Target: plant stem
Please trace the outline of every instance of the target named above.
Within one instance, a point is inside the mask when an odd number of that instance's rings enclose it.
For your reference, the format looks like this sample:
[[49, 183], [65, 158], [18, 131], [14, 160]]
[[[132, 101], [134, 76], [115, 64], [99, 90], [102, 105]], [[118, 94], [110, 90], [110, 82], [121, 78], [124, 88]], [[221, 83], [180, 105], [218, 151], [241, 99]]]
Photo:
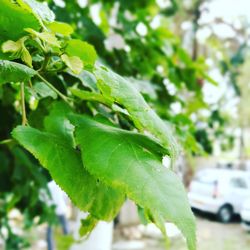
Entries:
[[9, 144], [15, 141], [12, 139], [6, 139], [1, 141], [0, 140], [0, 145]]
[[25, 105], [25, 101], [24, 86], [24, 82], [21, 82], [20, 89], [21, 87], [21, 102], [22, 118], [22, 125], [26, 125], [27, 123], [26, 112]]
[[62, 98], [65, 102], [71, 106], [71, 102], [70, 104], [68, 97], [63, 94], [58, 90], [49, 82], [43, 77], [38, 73], [37, 72], [37, 76], [50, 88]]
[[50, 56], [47, 54], [45, 54], [43, 63], [41, 67], [38, 71], [44, 71], [46, 68], [49, 62]]
[[29, 80], [29, 85], [31, 89], [33, 86], [31, 80]]

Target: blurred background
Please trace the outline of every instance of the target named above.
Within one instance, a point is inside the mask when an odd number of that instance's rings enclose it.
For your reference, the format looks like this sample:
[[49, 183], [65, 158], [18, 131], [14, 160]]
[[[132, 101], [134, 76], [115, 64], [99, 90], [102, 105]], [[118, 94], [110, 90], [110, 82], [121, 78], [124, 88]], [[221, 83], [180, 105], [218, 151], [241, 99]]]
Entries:
[[[214, 249], [223, 250], [250, 249], [250, 152], [250, 2], [246, 0], [142, 0], [135, 1], [113, 0], [75, 0], [69, 1], [55, 0], [46, 2], [56, 14], [57, 20], [70, 23], [75, 30], [74, 36], [90, 42], [98, 52], [99, 60], [120, 74], [129, 78], [159, 115], [173, 125], [176, 136], [183, 148], [175, 164], [175, 170], [186, 185], [189, 200], [197, 220], [197, 234], [198, 250], [207, 250]], [[0, 249], [32, 249], [37, 250], [48, 249], [48, 241], [55, 241], [55, 249], [90, 250], [165, 250], [165, 243], [159, 231], [152, 225], [145, 225], [138, 208], [130, 201], [126, 202], [114, 223], [107, 224], [101, 222], [86, 241], [76, 241], [80, 219], [87, 216], [74, 208], [63, 192], [53, 183], [45, 169], [41, 168], [35, 159], [20, 147], [10, 150], [4, 145], [0, 145]], [[3, 87], [0, 94], [0, 114], [5, 118], [0, 127], [0, 139], [4, 140], [18, 114], [18, 101], [10, 89]], [[180, 233], [174, 225], [166, 223], [167, 232], [170, 237], [170, 250], [186, 250], [185, 242]], [[30, 109], [36, 112], [34, 106], [43, 106], [51, 95], [46, 94], [29, 100]], [[170, 159], [166, 156], [162, 161], [167, 168], [170, 164]], [[45, 189], [50, 191], [52, 197], [46, 197]], [[32, 114], [29, 121], [35, 123], [40, 121], [32, 120]], [[3, 94], [9, 97], [3, 101]]]

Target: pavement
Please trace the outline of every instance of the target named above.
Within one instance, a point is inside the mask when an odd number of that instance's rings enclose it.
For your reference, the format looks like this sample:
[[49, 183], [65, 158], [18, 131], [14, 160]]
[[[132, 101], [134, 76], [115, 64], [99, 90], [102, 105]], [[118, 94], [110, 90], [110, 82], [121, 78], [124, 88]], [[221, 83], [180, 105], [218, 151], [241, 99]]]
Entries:
[[[227, 224], [223, 224], [216, 221], [215, 217], [207, 214], [201, 213], [196, 211], [197, 227], [197, 250], [250, 250], [250, 233], [245, 232], [242, 228], [240, 224], [240, 218], [236, 216], [231, 223]], [[124, 229], [120, 230], [118, 233], [116, 229], [115, 240], [113, 246], [113, 250], [166, 250], [163, 239], [153, 230], [151, 237], [148, 233], [147, 235], [143, 234], [139, 237], [138, 231], [137, 233], [137, 237], [129, 236], [128, 229], [126, 229], [124, 234]], [[185, 242], [183, 238], [180, 234], [176, 233], [176, 235], [172, 235], [171, 242], [169, 250], [187, 250]]]
[[[230, 224], [224, 224], [217, 222], [213, 216], [195, 211], [197, 223], [197, 250], [250, 250], [250, 234], [243, 230], [240, 224], [240, 218], [236, 216]], [[142, 225], [129, 227], [116, 228], [114, 232], [114, 241], [112, 250], [166, 250], [164, 241], [160, 232], [153, 224], [146, 227]], [[187, 250], [185, 241], [176, 227], [171, 224], [167, 224], [167, 230], [170, 235], [170, 246], [169, 250]], [[33, 241], [33, 245], [30, 250], [47, 250], [45, 236], [46, 227], [44, 224], [38, 231], [29, 233], [29, 239]], [[4, 250], [3, 249], [0, 243], [0, 250]]]

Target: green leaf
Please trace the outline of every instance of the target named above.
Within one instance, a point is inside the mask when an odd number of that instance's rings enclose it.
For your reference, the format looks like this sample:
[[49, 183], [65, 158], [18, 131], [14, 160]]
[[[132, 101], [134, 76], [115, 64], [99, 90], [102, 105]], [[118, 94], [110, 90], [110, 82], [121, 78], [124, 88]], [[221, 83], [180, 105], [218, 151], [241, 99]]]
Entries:
[[20, 49], [21, 51], [21, 46], [22, 48], [20, 40], [16, 41], [18, 42], [11, 41], [13, 40], [9, 40], [5, 42], [2, 45], [2, 51], [5, 53], [10, 52], [15, 53], [19, 51]]
[[17, 63], [5, 60], [0, 60], [0, 85], [5, 83], [12, 82], [26, 82], [36, 74], [36, 71], [22, 64]]
[[64, 138], [65, 142], [69, 145], [73, 147], [75, 145], [73, 135], [74, 127], [69, 121], [67, 117], [67, 116], [72, 110], [66, 103], [62, 102], [54, 102], [52, 106], [49, 114], [44, 120], [44, 126], [47, 132], [50, 132], [58, 135], [62, 138]]
[[53, 22], [48, 24], [47, 26], [52, 32], [63, 35], [64, 36], [69, 36], [74, 32], [73, 28], [68, 24], [66, 23], [55, 21]]
[[13, 1], [5, 0], [1, 0], [0, 17], [0, 42], [2, 42], [8, 40], [16, 40], [25, 35], [25, 33], [24, 28], [28, 28], [27, 27], [31, 28], [35, 30], [39, 30], [41, 27], [41, 25], [39, 21], [35, 15], [31, 11], [30, 7], [22, 1], [20, 0]]
[[95, 219], [92, 215], [87, 215], [89, 216], [85, 219], [82, 219], [81, 222], [81, 226], [79, 230], [79, 234], [81, 237], [87, 234], [92, 231], [98, 222], [99, 221]]
[[88, 71], [84, 70], [78, 75], [74, 74], [70, 74], [72, 75], [78, 79], [80, 80], [81, 84], [85, 87], [89, 89], [93, 92], [99, 92], [98, 87], [97, 89], [96, 79], [93, 74]]
[[125, 79], [128, 81], [142, 94], [149, 97], [153, 100], [157, 100], [157, 93], [156, 88], [152, 82], [144, 80], [138, 80], [134, 78], [130, 77]]
[[35, 84], [33, 86], [32, 90], [34, 90], [37, 95], [38, 93], [38, 98], [40, 99], [48, 97], [53, 97], [51, 98], [55, 99], [57, 98], [57, 94], [49, 87], [44, 83], [42, 82], [35, 82]]
[[146, 225], [152, 221], [152, 218], [150, 219], [148, 214], [147, 211], [139, 206], [137, 206], [137, 211], [140, 221], [143, 225]]
[[73, 39], [69, 41], [68, 40], [67, 46], [65, 50], [68, 55], [73, 56], [78, 56], [83, 62], [84, 66], [90, 67], [94, 67], [93, 66], [97, 58], [97, 55], [95, 50], [93, 46], [87, 43], [77, 39]]
[[75, 239], [74, 239], [73, 235], [62, 235], [61, 232], [57, 232], [56, 230], [55, 235], [55, 240], [57, 249], [62, 250], [69, 250], [74, 243], [75, 243]]
[[17, 58], [21, 58], [23, 62], [24, 62], [30, 67], [32, 67], [32, 58], [29, 52], [25, 46], [24, 42], [26, 41], [27, 37], [24, 37], [16, 41], [9, 40], [3, 43], [2, 46], [2, 51], [5, 53], [9, 52], [12, 53], [12, 57], [15, 59]]
[[63, 61], [66, 65], [68, 67], [72, 70], [73, 73], [78, 74], [82, 71], [83, 67], [83, 64], [80, 58], [76, 56], [69, 56], [65, 54], [61, 55], [62, 62]]
[[12, 134], [15, 139], [39, 160], [42, 166], [48, 169], [52, 177], [57, 183], [68, 195], [74, 204], [82, 210], [90, 212], [96, 219], [107, 220], [111, 220], [118, 212], [120, 207], [124, 201], [124, 195], [120, 192], [113, 189], [103, 184], [90, 175], [82, 165], [80, 153], [75, 149], [70, 146], [64, 138], [47, 132], [42, 132], [34, 128], [22, 126], [19, 126], [13, 130]]
[[33, 67], [32, 64], [32, 58], [29, 52], [25, 46], [22, 47], [21, 56], [21, 60], [26, 63], [29, 67]]
[[99, 93], [93, 92], [82, 90], [81, 90], [74, 88], [69, 88], [70, 91], [73, 95], [78, 97], [83, 100], [89, 101], [93, 101], [105, 104], [105, 105], [110, 106], [112, 105], [112, 102], [109, 101], [111, 100], [105, 99], [105, 97]]
[[118, 103], [127, 109], [136, 126], [140, 130], [144, 130], [149, 132], [165, 146], [168, 150], [172, 158], [175, 158], [179, 151], [179, 147], [173, 135], [173, 129], [164, 122], [146, 102], [142, 96], [130, 82], [112, 71], [102, 67], [95, 70], [95, 74], [98, 80], [99, 87], [103, 94], [107, 98], [112, 98], [114, 102]]
[[171, 171], [163, 167], [161, 161], [162, 161], [161, 146], [145, 136], [106, 125], [102, 124], [84, 116], [70, 115], [71, 122], [76, 126], [76, 141], [80, 146], [82, 153], [82, 159], [85, 167], [91, 174], [105, 183], [122, 191], [132, 200], [136, 202], [139, 206], [147, 210], [151, 214], [156, 225], [165, 233], [164, 221], [169, 221], [175, 223], [186, 237], [188, 246], [190, 250], [194, 250], [196, 245], [195, 232], [195, 219], [190, 208], [184, 187], [178, 177]]
[[[41, 24], [43, 22], [41, 21], [49, 22], [53, 22], [55, 18], [55, 14], [50, 9], [47, 4], [48, 3], [42, 2], [42, 3], [35, 0], [24, 0], [22, 1], [29, 5], [32, 11], [37, 18], [40, 19]], [[29, 27], [28, 25], [26, 28]]]
[[60, 48], [60, 42], [53, 33], [48, 32], [46, 31], [42, 32], [38, 32], [33, 29], [29, 28], [26, 28], [25, 31], [26, 31], [34, 36], [39, 38], [43, 41], [47, 43], [56, 47]]

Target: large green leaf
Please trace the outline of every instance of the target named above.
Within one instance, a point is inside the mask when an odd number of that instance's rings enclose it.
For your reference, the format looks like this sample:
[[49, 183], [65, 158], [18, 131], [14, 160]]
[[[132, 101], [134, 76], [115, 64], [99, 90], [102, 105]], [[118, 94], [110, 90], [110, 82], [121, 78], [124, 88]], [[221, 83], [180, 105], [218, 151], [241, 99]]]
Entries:
[[149, 132], [157, 138], [164, 146], [168, 148], [170, 154], [174, 159], [178, 152], [178, 146], [173, 135], [173, 129], [164, 122], [146, 102], [140, 93], [136, 89], [128, 80], [109, 70], [103, 67], [95, 69], [95, 74], [98, 80], [99, 87], [103, 94], [107, 98], [112, 98], [114, 102], [118, 103], [126, 108], [131, 116], [135, 124], [139, 130], [145, 130]]
[[13, 82], [26, 82], [36, 74], [36, 71], [22, 64], [17, 63], [5, 60], [0, 60], [0, 85], [4, 83]]
[[81, 209], [85, 211], [89, 211], [95, 218], [105, 220], [111, 220], [118, 212], [120, 207], [124, 200], [124, 195], [117, 191], [103, 184], [90, 175], [83, 166], [81, 160], [80, 152], [72, 148], [63, 138], [47, 132], [42, 132], [34, 128], [22, 126], [19, 126], [14, 129], [12, 134], [14, 138], [40, 161], [41, 165], [48, 169], [52, 177], [57, 183], [68, 195], [74, 204]]
[[50, 132], [58, 135], [66, 141], [68, 145], [69, 145], [73, 147], [74, 146], [74, 142], [73, 135], [74, 127], [70, 122], [67, 117], [67, 116], [72, 110], [66, 103], [62, 102], [54, 102], [52, 106], [49, 114], [44, 120], [44, 126], [47, 132]]
[[85, 167], [90, 173], [108, 185], [121, 189], [131, 199], [151, 214], [155, 223], [164, 232], [163, 225], [165, 221], [170, 221], [176, 224], [186, 238], [190, 250], [195, 249], [196, 242], [195, 235], [195, 220], [190, 208], [188, 202], [184, 188], [178, 177], [171, 171], [163, 167], [161, 161], [161, 146], [145, 136], [131, 132], [123, 130], [97, 122], [90, 118], [84, 116], [70, 115], [70, 119], [76, 127], [76, 139], [82, 151], [82, 159]]
[[31, 28], [35, 30], [39, 30], [41, 27], [41, 25], [39, 21], [36, 16], [32, 13], [30, 7], [22, 1], [20, 0], [15, 1], [5, 0], [0, 0], [0, 43], [5, 41], [8, 40], [16, 40], [20, 38], [25, 35], [24, 27], [25, 28]]

